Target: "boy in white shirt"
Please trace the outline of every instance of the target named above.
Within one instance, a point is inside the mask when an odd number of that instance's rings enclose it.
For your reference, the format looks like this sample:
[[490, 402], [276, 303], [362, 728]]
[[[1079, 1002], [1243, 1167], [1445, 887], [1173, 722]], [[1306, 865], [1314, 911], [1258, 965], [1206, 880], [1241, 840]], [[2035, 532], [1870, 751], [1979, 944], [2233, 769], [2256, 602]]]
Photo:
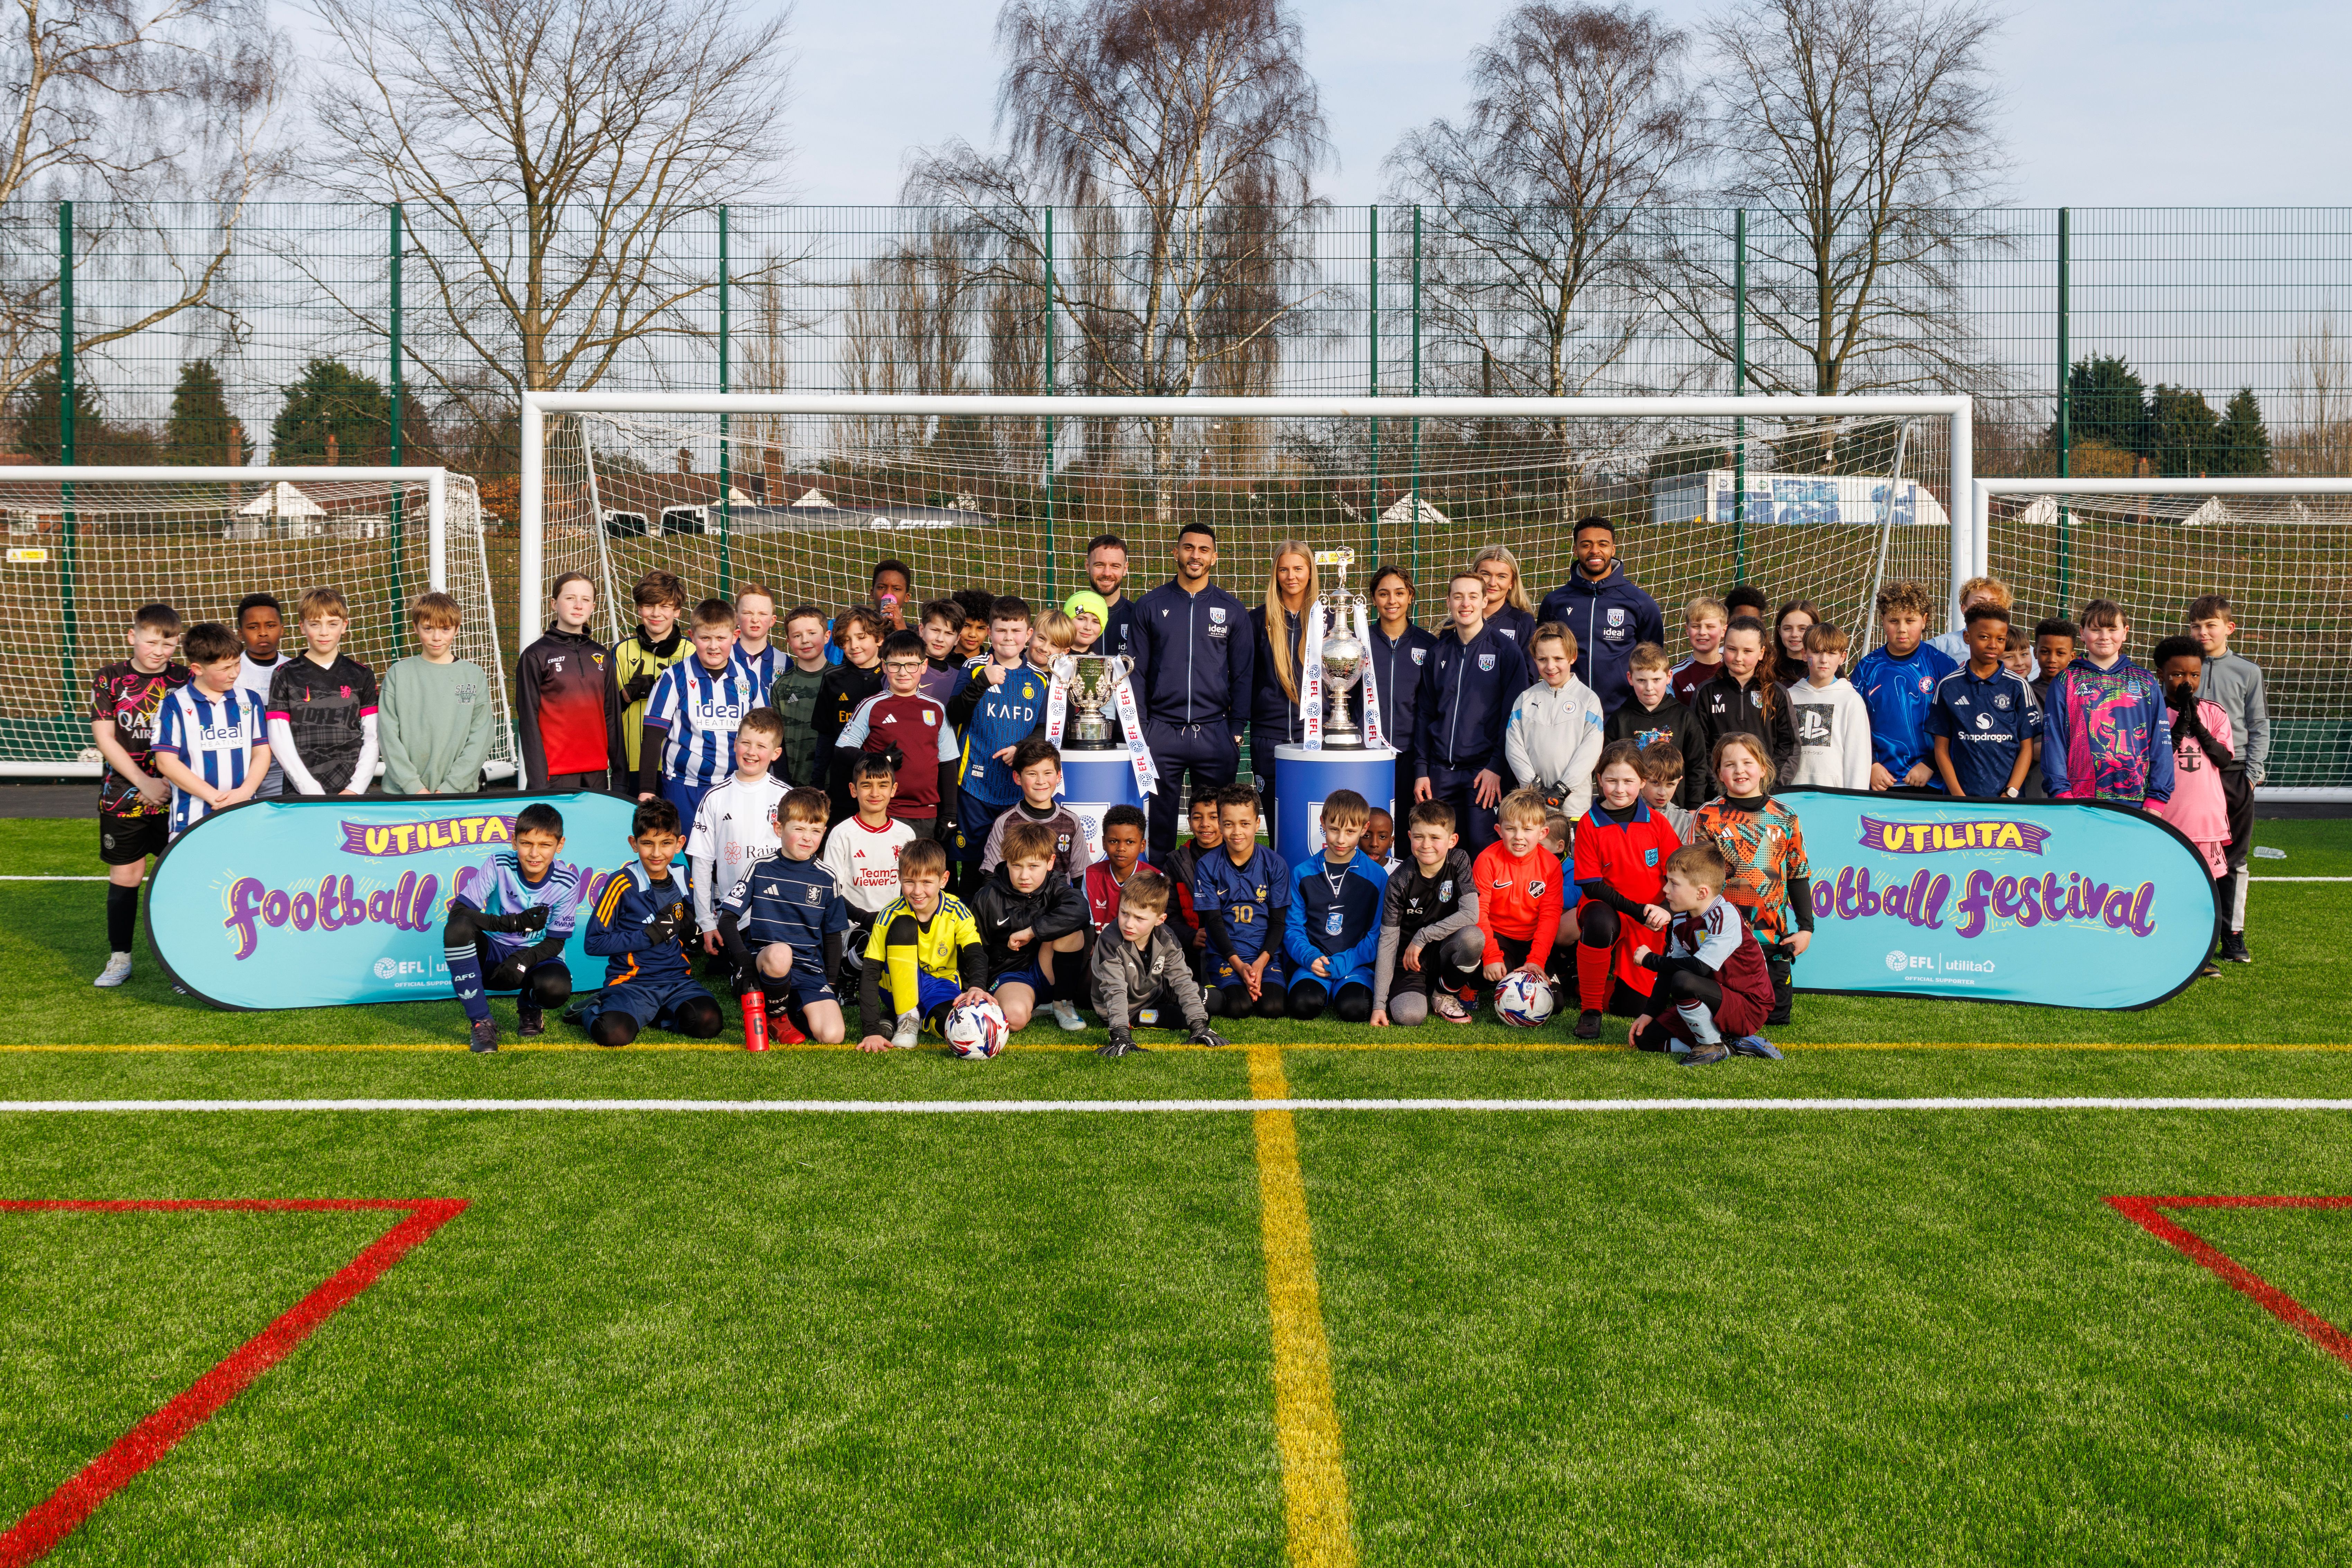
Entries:
[[744, 715], [734, 738], [736, 773], [702, 796], [687, 843], [691, 896], [705, 952], [718, 953], [721, 941], [717, 921], [718, 905], [730, 895], [755, 860], [780, 851], [782, 844], [772, 816], [790, 787], [769, 772], [783, 745], [782, 719], [771, 708], [754, 708]]
[[1538, 626], [1530, 638], [1529, 652], [1538, 679], [1515, 699], [1505, 732], [1505, 755], [1514, 778], [1543, 794], [1548, 809], [1559, 811], [1573, 822], [1590, 809], [1593, 771], [1603, 747], [1606, 715], [1598, 695], [1572, 673], [1578, 649], [1574, 633], [1558, 622]]
[[866, 753], [854, 764], [849, 787], [856, 806], [856, 815], [833, 826], [818, 860], [834, 878], [848, 905], [851, 926], [844, 943], [844, 968], [854, 971], [860, 965], [873, 922], [900, 897], [899, 852], [918, 837], [911, 826], [892, 816], [889, 809], [896, 789], [896, 771], [882, 753]]
[[1868, 711], [1860, 695], [1838, 672], [1850, 645], [1845, 632], [1824, 621], [1809, 628], [1805, 635], [1807, 679], [1786, 686], [1797, 738], [1796, 763], [1781, 787], [1869, 789], [1872, 752]]

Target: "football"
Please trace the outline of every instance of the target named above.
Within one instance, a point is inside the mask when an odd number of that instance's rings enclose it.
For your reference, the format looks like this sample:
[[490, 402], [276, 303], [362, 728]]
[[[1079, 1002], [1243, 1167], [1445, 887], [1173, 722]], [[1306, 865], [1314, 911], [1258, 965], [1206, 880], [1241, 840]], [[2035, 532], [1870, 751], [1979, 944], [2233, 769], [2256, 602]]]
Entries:
[[1001, 1053], [1011, 1033], [1004, 1014], [993, 1000], [961, 1005], [950, 1010], [944, 1026], [944, 1037], [952, 1055], [966, 1059], [991, 1059]]
[[1542, 979], [1517, 970], [1497, 984], [1493, 999], [1493, 1012], [1503, 1024], [1517, 1027], [1535, 1027], [1545, 1022], [1554, 1011], [1555, 1000], [1551, 986]]

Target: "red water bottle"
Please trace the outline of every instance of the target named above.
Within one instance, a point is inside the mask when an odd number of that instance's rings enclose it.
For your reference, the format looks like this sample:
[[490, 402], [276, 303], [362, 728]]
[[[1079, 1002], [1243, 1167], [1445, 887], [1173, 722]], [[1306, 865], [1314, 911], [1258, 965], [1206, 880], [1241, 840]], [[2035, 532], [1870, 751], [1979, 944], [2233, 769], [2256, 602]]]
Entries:
[[747, 1051], [761, 1052], [768, 1051], [769, 1046], [765, 997], [761, 990], [754, 987], [739, 996]]

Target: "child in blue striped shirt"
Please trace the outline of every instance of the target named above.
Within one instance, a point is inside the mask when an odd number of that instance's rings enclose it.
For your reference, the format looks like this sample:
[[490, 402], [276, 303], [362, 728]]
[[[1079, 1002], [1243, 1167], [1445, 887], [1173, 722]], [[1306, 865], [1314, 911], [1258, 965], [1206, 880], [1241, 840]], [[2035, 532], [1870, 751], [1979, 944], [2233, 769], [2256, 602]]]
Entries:
[[207, 622], [193, 627], [186, 637], [184, 656], [194, 678], [170, 692], [161, 707], [152, 751], [155, 771], [173, 785], [168, 833], [174, 838], [205, 816], [252, 799], [267, 774], [269, 762], [266, 707], [251, 691], [236, 689], [243, 647], [226, 625]]
[[643, 803], [659, 795], [677, 807], [682, 823], [693, 823], [704, 795], [734, 770], [734, 735], [746, 713], [764, 701], [765, 692], [735, 653], [735, 611], [725, 600], [707, 599], [696, 606], [692, 634], [696, 655], [663, 670], [646, 706], [636, 798]]

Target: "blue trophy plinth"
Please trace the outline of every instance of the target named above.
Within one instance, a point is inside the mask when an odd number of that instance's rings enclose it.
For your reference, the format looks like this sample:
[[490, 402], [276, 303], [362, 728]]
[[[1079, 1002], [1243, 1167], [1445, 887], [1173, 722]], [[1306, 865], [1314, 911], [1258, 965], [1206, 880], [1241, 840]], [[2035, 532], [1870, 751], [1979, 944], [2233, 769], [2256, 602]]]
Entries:
[[1125, 751], [1064, 751], [1062, 757], [1063, 773], [1061, 799], [1081, 820], [1092, 857], [1102, 858], [1102, 816], [1112, 806], [1123, 805], [1143, 807], [1145, 798], [1137, 786], [1132, 766]]
[[1277, 820], [1274, 826], [1274, 847], [1286, 863], [1295, 867], [1321, 850], [1320, 817], [1324, 803], [1330, 794], [1348, 788], [1362, 795], [1373, 809], [1394, 812], [1393, 793], [1397, 752], [1388, 748], [1327, 750], [1286, 743], [1276, 748], [1278, 768]]

